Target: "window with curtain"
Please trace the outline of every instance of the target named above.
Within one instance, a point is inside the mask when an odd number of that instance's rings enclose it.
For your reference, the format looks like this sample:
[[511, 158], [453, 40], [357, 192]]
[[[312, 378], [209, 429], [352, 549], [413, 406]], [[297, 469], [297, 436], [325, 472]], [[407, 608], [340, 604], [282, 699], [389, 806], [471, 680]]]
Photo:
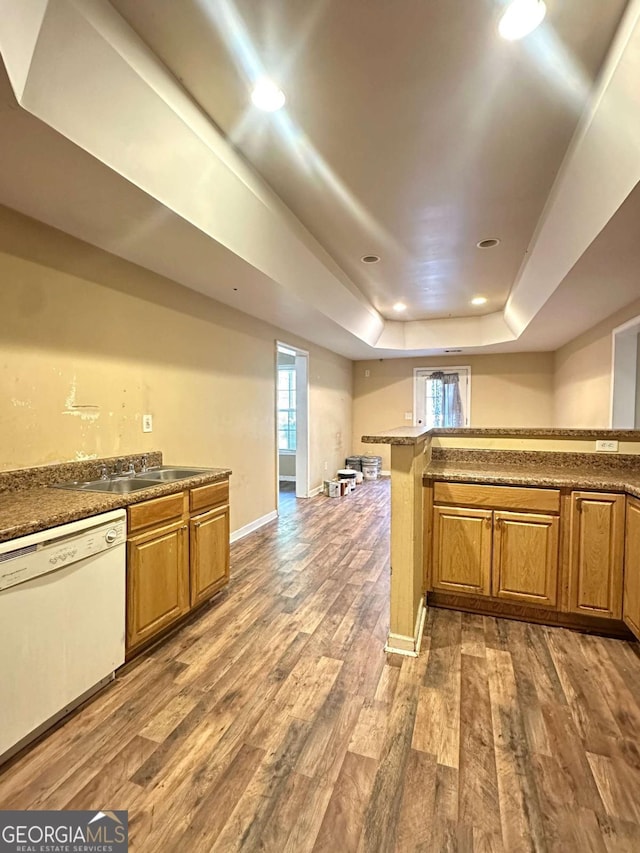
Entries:
[[278, 365], [277, 413], [278, 437], [278, 450], [291, 451], [296, 451], [296, 372], [294, 364]]
[[468, 425], [469, 391], [469, 368], [456, 368], [451, 370], [439, 369], [430, 370], [421, 369], [415, 370], [416, 392], [416, 423], [430, 428], [437, 427], [463, 427]]

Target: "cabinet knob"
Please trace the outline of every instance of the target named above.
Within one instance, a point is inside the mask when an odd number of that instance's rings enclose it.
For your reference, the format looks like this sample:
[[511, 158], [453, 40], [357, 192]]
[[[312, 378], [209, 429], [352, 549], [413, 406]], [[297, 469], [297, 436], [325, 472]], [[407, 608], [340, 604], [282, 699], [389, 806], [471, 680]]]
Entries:
[[490, 517], [489, 517], [485, 519], [485, 524], [489, 530], [492, 526], [492, 521]]
[[184, 531], [188, 530], [188, 525], [184, 525], [180, 528], [183, 532]]
[[201, 522], [195, 522], [194, 525], [195, 528], [200, 528], [201, 526]]

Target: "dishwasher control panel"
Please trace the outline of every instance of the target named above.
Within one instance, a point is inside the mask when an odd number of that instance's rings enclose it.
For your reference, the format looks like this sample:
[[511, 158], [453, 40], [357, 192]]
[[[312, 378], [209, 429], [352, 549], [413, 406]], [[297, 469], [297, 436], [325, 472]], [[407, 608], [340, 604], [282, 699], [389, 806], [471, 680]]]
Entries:
[[113, 518], [111, 513], [106, 523], [95, 523], [100, 517], [86, 520], [86, 529], [76, 530], [78, 523], [43, 532], [41, 541], [32, 541], [35, 537], [31, 536], [0, 545], [0, 590], [6, 589], [80, 561], [88, 559], [105, 551], [126, 544], [126, 521], [124, 515]]

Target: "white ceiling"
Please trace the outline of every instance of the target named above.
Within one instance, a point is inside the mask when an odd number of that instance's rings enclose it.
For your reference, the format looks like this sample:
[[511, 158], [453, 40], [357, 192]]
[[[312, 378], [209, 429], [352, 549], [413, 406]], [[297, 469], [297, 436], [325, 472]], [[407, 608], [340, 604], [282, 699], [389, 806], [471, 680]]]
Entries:
[[[593, 111], [604, 102], [594, 81], [626, 4], [623, 0], [549, 0], [548, 24], [527, 41], [508, 45], [495, 36], [499, 0], [456, 0], [456, 15], [449, 0], [403, 0], [403, 16], [392, 3], [278, 0], [262, 3], [238, 0], [23, 0], [41, 29], [0, 27], [0, 46], [12, 83], [0, 67], [0, 202], [274, 324], [354, 358], [398, 357], [463, 346], [466, 352], [553, 349], [639, 296], [637, 232], [639, 189], [614, 213], [635, 181], [624, 173], [596, 226], [593, 222], [554, 271], [543, 269], [548, 292], [520, 323], [515, 296], [540, 294], [540, 276], [526, 282], [527, 262], [542, 252], [549, 212], [562, 214], [560, 177], [574, 171], [585, 186], [584, 163], [572, 134], [582, 113], [578, 142], [591, 130], [596, 149], [605, 145]], [[268, 117], [247, 108], [249, 66], [259, 64], [281, 79], [289, 100], [285, 111]], [[632, 163], [638, 150], [640, 102], [635, 127], [625, 135], [615, 122], [607, 131], [622, 136]], [[399, 297], [408, 302], [407, 323], [383, 322]], [[477, 250], [476, 241], [494, 235], [503, 240], [495, 250]], [[469, 299], [479, 292], [490, 297], [484, 309], [470, 308]], [[366, 268], [358, 259], [369, 252], [382, 255], [381, 263]], [[506, 323], [501, 312], [510, 293], [515, 322]], [[112, 8], [116, 7], [152, 51], [142, 45]], [[601, 150], [597, 163], [626, 162]], [[243, 45], [244, 66], [238, 63], [238, 45]], [[607, 187], [616, 183], [601, 171]]]
[[[626, 0], [549, 0], [545, 24], [522, 43], [500, 40], [495, 29], [502, 3], [474, 0], [402, 0], [402, 4], [364, 0], [270, 0], [259, 4], [252, 0], [110, 0], [117, 9], [345, 271], [384, 317], [398, 319], [391, 306], [401, 298], [409, 307], [402, 318], [410, 320], [495, 312], [504, 306], [579, 117], [626, 5]], [[268, 116], [246, 107], [251, 78], [259, 65], [280, 82], [288, 97], [286, 114]], [[477, 241], [498, 236], [502, 243], [493, 250], [478, 250]], [[359, 259], [368, 253], [382, 256], [380, 264], [365, 266]], [[470, 299], [479, 293], [489, 298], [484, 308], [471, 307]]]

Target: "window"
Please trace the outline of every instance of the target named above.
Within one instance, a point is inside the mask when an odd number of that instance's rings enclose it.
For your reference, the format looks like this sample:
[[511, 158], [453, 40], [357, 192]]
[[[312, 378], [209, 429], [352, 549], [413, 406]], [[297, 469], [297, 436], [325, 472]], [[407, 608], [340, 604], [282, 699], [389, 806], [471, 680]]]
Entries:
[[295, 364], [278, 365], [277, 413], [278, 423], [278, 450], [291, 451], [296, 451], [296, 373]]
[[470, 367], [445, 367], [429, 369], [421, 368], [414, 370], [414, 424], [428, 428], [441, 427], [463, 427], [469, 425], [470, 379]]

